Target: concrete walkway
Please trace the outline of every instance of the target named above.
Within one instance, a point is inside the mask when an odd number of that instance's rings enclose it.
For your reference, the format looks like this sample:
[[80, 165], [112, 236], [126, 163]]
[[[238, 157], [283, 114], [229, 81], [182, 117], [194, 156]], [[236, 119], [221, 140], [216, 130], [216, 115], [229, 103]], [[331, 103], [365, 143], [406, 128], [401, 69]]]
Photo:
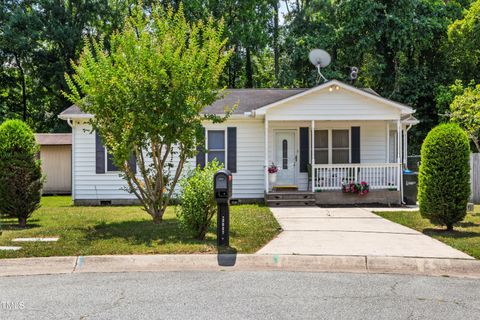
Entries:
[[258, 254], [279, 254], [283, 255], [296, 254], [300, 255], [361, 256], [406, 257], [431, 258], [474, 259], [468, 255], [419, 232], [382, 218], [366, 209], [358, 208], [329, 208], [309, 207], [293, 208], [270, 208], [284, 230], [280, 235], [258, 251]]

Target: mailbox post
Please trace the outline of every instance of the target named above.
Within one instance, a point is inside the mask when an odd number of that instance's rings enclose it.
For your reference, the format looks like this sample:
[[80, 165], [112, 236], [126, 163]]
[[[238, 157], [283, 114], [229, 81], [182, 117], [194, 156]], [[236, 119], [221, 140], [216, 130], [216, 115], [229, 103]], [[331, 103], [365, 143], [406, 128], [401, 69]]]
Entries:
[[216, 201], [218, 206], [217, 221], [217, 242], [218, 246], [229, 246], [229, 207], [232, 194], [232, 180], [233, 176], [229, 170], [219, 170], [214, 176], [214, 193]]

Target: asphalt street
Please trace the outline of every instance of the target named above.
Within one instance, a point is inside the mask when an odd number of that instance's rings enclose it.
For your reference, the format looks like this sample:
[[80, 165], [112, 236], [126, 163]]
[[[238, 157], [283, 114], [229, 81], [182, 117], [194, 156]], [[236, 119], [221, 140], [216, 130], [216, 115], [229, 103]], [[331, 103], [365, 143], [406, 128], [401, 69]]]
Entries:
[[480, 280], [439, 277], [427, 277], [396, 275], [350, 274], [285, 272], [166, 272], [162, 273], [96, 273], [9, 277], [0, 277], [0, 319], [299, 319], [480, 319]]

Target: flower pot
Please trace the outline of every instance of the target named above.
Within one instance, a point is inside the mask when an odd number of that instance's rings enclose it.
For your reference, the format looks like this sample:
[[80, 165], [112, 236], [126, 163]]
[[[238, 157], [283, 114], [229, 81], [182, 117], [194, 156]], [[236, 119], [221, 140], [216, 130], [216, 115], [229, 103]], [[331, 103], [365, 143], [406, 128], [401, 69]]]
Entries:
[[276, 183], [277, 179], [277, 173], [269, 173], [269, 183], [272, 185]]

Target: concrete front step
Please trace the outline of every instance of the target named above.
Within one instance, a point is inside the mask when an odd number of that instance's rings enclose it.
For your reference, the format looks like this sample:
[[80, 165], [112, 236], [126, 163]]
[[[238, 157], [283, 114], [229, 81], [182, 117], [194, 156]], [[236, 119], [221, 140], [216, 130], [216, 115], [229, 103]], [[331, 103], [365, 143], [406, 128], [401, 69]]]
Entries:
[[266, 202], [269, 206], [314, 206], [316, 202], [315, 195], [310, 192], [275, 192], [266, 194], [265, 198]]
[[316, 206], [315, 199], [295, 200], [288, 199], [284, 199], [282, 200], [267, 200], [267, 204], [270, 206], [274, 206], [278, 207], [283, 206]]
[[266, 199], [269, 200], [301, 200], [310, 199], [315, 200], [315, 196], [313, 193], [307, 192], [299, 192], [289, 193], [283, 192], [281, 193], [269, 193], [266, 195]]

